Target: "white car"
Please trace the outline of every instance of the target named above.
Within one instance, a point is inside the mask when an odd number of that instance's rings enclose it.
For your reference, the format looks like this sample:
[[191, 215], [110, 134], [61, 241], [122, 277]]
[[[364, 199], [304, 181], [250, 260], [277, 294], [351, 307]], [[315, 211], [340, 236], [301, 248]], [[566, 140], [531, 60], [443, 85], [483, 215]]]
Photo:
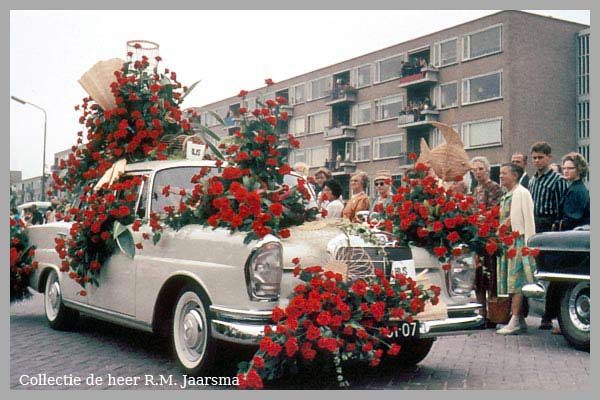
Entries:
[[[56, 237], [68, 238], [71, 223], [57, 222], [28, 228], [31, 242], [37, 246], [36, 256], [39, 266], [32, 276], [30, 284], [33, 289], [44, 293], [46, 317], [51, 327], [61, 329], [72, 328], [80, 311], [97, 318], [149, 332], [171, 336], [176, 359], [187, 374], [196, 374], [208, 367], [215, 360], [215, 340], [256, 345], [262, 336], [265, 324], [272, 324], [271, 311], [276, 306], [285, 307], [293, 287], [300, 282], [292, 274], [294, 257], [299, 257], [305, 266], [326, 264], [329, 260], [344, 258], [354, 272], [354, 277], [373, 273], [372, 268], [383, 268], [389, 277], [392, 266], [442, 288], [440, 303], [444, 306], [418, 318], [418, 328], [404, 333], [400, 362], [407, 364], [416, 364], [426, 357], [436, 336], [463, 333], [481, 326], [482, 319], [478, 314], [479, 305], [469, 300], [474, 280], [473, 257], [466, 257], [454, 263], [451, 271], [445, 272], [439, 263], [429, 257], [411, 259], [411, 251], [406, 248], [386, 248], [385, 252], [377, 251], [381, 247], [363, 246], [359, 242], [339, 243], [340, 229], [321, 221], [291, 228], [291, 237], [283, 240], [270, 236], [244, 245], [245, 232], [232, 234], [227, 230], [189, 224], [178, 231], [166, 229], [158, 243], [144, 242], [143, 250], [137, 249], [133, 259], [118, 250], [104, 265], [99, 276], [99, 287], [87, 285], [88, 296], [77, 295], [82, 288], [65, 273], [59, 272], [61, 262], [54, 248]], [[125, 174], [148, 176], [139, 191], [135, 214], [145, 222], [137, 232], [132, 232], [135, 242], [142, 242], [142, 233], [153, 235], [147, 222], [151, 211], [160, 212], [168, 205], [179, 204], [179, 196], [162, 196], [162, 187], [193, 189], [190, 179], [203, 166], [214, 167], [214, 162], [182, 160], [145, 162], [127, 165]], [[285, 177], [286, 183], [293, 185], [299, 177], [291, 175]], [[364, 256], [369, 259], [370, 270], [364, 268]]]

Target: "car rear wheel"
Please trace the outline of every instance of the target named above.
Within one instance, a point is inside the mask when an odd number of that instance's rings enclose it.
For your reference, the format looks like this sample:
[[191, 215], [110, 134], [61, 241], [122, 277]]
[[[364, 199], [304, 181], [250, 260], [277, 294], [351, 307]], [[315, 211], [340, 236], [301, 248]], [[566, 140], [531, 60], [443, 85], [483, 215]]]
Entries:
[[590, 347], [590, 287], [588, 282], [583, 282], [572, 286], [565, 290], [560, 301], [560, 310], [558, 318], [561, 331], [566, 340], [574, 347], [580, 350], [584, 350], [589, 351]]
[[172, 341], [174, 354], [181, 368], [189, 375], [196, 375], [209, 369], [213, 363], [216, 345], [211, 333], [211, 320], [208, 312], [207, 303], [197, 287], [193, 285], [186, 285], [180, 291], [173, 311], [172, 330]]
[[58, 330], [68, 330], [73, 328], [77, 322], [79, 317], [79, 312], [65, 306], [62, 301], [62, 293], [58, 276], [56, 272], [53, 270], [50, 271], [46, 280], [44, 295], [44, 305], [46, 318], [51, 328]]

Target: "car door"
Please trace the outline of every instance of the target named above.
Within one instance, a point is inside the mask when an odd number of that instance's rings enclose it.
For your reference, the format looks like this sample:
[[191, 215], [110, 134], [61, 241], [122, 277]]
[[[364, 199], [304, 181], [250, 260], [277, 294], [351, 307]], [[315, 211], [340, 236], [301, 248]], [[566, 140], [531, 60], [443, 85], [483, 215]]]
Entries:
[[[103, 265], [98, 279], [99, 285], [91, 287], [89, 293], [89, 304], [97, 308], [130, 316], [136, 316], [135, 296], [136, 292], [136, 268], [137, 261], [135, 257], [132, 259], [117, 247], [112, 255]], [[150, 183], [146, 178], [138, 188], [138, 207], [140, 202], [141, 193], [144, 193], [144, 187]], [[134, 243], [138, 243], [142, 240], [138, 232], [133, 232]], [[148, 173], [134, 173], [143, 175], [147, 177]], [[127, 228], [131, 231], [131, 225]]]

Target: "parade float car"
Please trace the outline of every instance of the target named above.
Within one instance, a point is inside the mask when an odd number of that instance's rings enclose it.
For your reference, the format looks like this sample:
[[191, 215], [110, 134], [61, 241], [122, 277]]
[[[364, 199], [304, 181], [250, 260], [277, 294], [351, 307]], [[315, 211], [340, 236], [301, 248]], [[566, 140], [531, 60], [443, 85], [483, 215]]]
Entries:
[[[81, 286], [59, 270], [61, 262], [55, 248], [55, 237], [68, 238], [71, 224], [63, 221], [30, 227], [28, 231], [32, 242], [37, 246], [36, 257], [40, 267], [32, 274], [30, 286], [43, 294], [46, 318], [52, 328], [61, 330], [73, 327], [80, 312], [117, 324], [171, 337], [175, 356], [186, 374], [197, 374], [209, 367], [216, 357], [216, 340], [253, 345], [259, 342], [266, 324], [273, 324], [271, 313], [274, 306], [285, 307], [292, 289], [301, 281], [294, 277], [292, 259], [299, 256], [304, 266], [323, 265], [337, 259], [348, 263], [349, 279], [372, 275], [374, 268], [383, 269], [388, 278], [392, 272], [403, 273], [421, 282], [441, 287], [440, 302], [435, 306], [429, 305], [412, 323], [404, 322], [389, 341], [401, 341], [402, 349], [398, 359], [404, 365], [413, 365], [424, 359], [438, 336], [466, 333], [479, 327], [483, 321], [478, 312], [480, 306], [470, 300], [475, 274], [473, 256], [466, 255], [454, 260], [450, 271], [445, 271], [438, 262], [414, 260], [409, 248], [387, 246], [388, 238], [382, 234], [381, 245], [366, 245], [357, 237], [345, 236], [338, 227], [323, 220], [317, 220], [291, 229], [291, 237], [283, 240], [267, 234], [262, 240], [244, 244], [245, 233], [189, 224], [176, 231], [166, 228], [156, 245], [146, 240], [142, 249], [136, 249], [133, 259], [120, 250], [113, 254], [102, 268], [98, 286], [86, 286], [88, 296], [80, 297]], [[144, 222], [138, 232], [131, 232], [136, 243], [141, 242], [142, 235], [154, 235], [148, 222], [150, 212], [160, 213], [167, 205], [179, 205], [180, 197], [172, 195], [168, 197], [161, 195], [163, 186], [192, 190], [191, 178], [203, 166], [215, 167], [214, 161], [172, 160], [144, 162], [126, 165], [125, 174], [147, 176], [139, 190], [135, 213]], [[285, 176], [284, 183], [294, 186], [300, 176], [292, 174]]]
[[539, 248], [541, 254], [536, 258], [537, 266], [537, 271], [535, 275], [539, 283], [527, 285], [523, 288], [524, 295], [533, 299], [544, 298], [546, 309], [551, 311], [551, 318], [558, 318], [561, 332], [567, 341], [575, 348], [589, 351], [590, 345], [590, 226], [586, 225], [571, 231], [553, 232], [547, 232], [533, 236], [527, 244], [531, 247]]

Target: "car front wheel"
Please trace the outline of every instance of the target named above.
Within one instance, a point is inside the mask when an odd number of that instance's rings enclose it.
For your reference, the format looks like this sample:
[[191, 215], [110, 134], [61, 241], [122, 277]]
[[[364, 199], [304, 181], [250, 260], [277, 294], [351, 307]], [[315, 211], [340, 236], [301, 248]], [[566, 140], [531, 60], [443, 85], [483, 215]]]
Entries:
[[57, 272], [51, 269], [46, 280], [44, 295], [44, 305], [46, 318], [51, 328], [58, 330], [67, 330], [72, 329], [77, 322], [79, 317], [79, 312], [75, 310], [66, 307], [62, 301], [62, 292]]
[[198, 289], [192, 285], [186, 285], [179, 293], [174, 309], [172, 324], [172, 341], [174, 354], [181, 368], [189, 375], [196, 375], [207, 370], [211, 367], [214, 357], [216, 345], [211, 333], [210, 319], [206, 302]]
[[563, 294], [560, 303], [560, 310], [558, 319], [562, 334], [569, 343], [577, 349], [589, 351], [590, 347], [590, 285], [586, 282], [582, 282], [568, 288]]

